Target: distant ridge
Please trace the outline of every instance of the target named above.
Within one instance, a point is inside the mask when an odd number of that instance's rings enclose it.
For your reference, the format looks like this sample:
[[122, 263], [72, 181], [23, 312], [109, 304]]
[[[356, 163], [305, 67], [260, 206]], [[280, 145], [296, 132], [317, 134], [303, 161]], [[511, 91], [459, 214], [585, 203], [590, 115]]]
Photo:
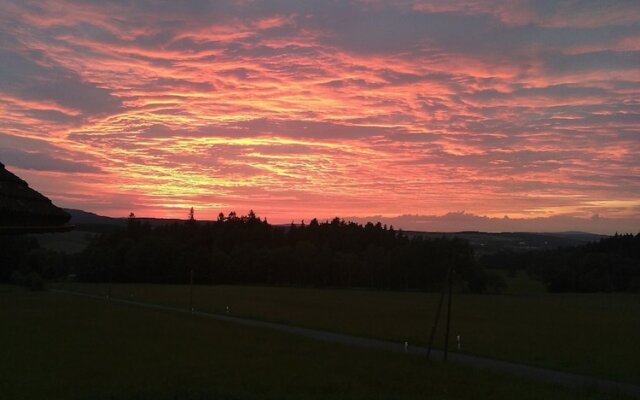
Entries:
[[[112, 231], [127, 224], [128, 217], [109, 217], [77, 209], [64, 209], [67, 213], [71, 215], [71, 222], [79, 227], [80, 230], [94, 232], [101, 232]], [[175, 219], [147, 218], [142, 217], [137, 219], [142, 222], [148, 223], [152, 226], [156, 226], [183, 221], [185, 220]]]
[[[470, 230], [469, 231], [449, 232], [403, 231], [407, 236], [414, 237], [420, 236], [425, 238], [448, 237], [457, 237], [469, 241], [475, 249], [477, 254], [486, 254], [501, 251], [510, 251], [517, 252], [541, 249], [549, 249], [582, 245], [588, 242], [597, 241], [608, 236], [577, 231], [536, 233], [532, 232], [507, 232], [493, 233]], [[126, 225], [128, 217], [112, 217], [102, 216], [94, 213], [76, 209], [65, 209], [71, 216], [71, 223], [77, 225], [79, 230], [93, 232], [109, 232]], [[140, 221], [156, 226], [185, 221], [180, 219], [139, 218]], [[288, 228], [291, 224], [281, 224], [284, 229]]]
[[81, 210], [77, 209], [65, 209], [64, 210], [71, 215], [71, 220], [77, 223], [95, 223], [116, 224], [120, 224], [120, 219], [111, 217], [103, 216], [94, 213]]
[[411, 237], [421, 236], [426, 238], [443, 237], [456, 237], [464, 239], [470, 242], [475, 249], [477, 254], [486, 254], [501, 251], [508, 251], [519, 252], [531, 250], [547, 249], [551, 249], [559, 247], [569, 247], [583, 245], [589, 242], [597, 241], [609, 236], [584, 232], [545, 232], [541, 233], [535, 232], [506, 232], [494, 233], [475, 231], [447, 232], [431, 232], [407, 231], [406, 234]]

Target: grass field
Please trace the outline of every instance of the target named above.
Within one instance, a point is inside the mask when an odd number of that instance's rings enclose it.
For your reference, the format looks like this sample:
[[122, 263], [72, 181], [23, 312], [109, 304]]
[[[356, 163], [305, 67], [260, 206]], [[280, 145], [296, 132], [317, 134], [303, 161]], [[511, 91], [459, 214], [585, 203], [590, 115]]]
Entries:
[[454, 365], [426, 362], [423, 358], [323, 343], [295, 336], [189, 316], [138, 308], [48, 292], [29, 292], [17, 288], [0, 286], [0, 341], [2, 345], [0, 364], [0, 397], [8, 399], [257, 399], [494, 399], [605, 399], [618, 397], [587, 390], [571, 390]]
[[[523, 296], [495, 295], [455, 295], [453, 301], [452, 324], [452, 336], [462, 335], [462, 352], [494, 358], [640, 384], [640, 347], [637, 342], [640, 331], [640, 296], [619, 294], [543, 294]], [[229, 305], [230, 314], [362, 336], [402, 341], [406, 340], [413, 344], [426, 344], [438, 300], [438, 294], [371, 291], [229, 286], [195, 286], [193, 296], [195, 309], [206, 311], [224, 313]], [[189, 304], [189, 287], [177, 285], [113, 285], [112, 296], [187, 308]], [[61, 286], [80, 291], [106, 294], [107, 285], [65, 284]], [[443, 328], [436, 338], [439, 348], [443, 342]]]
[[530, 278], [526, 272], [522, 270], [517, 270], [513, 276], [510, 276], [506, 270], [487, 269], [488, 272], [502, 276], [506, 280], [507, 286], [502, 294], [511, 295], [520, 295], [543, 294], [547, 292], [545, 285], [540, 281]]

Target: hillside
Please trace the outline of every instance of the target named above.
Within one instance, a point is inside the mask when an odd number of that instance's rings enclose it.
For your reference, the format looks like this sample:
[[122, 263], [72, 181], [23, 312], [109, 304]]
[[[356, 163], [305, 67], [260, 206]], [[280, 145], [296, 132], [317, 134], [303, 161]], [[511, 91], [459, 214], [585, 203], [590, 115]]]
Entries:
[[467, 240], [474, 248], [477, 255], [491, 254], [503, 251], [520, 252], [544, 249], [552, 249], [560, 247], [568, 247], [579, 246], [591, 242], [597, 241], [607, 236], [583, 232], [534, 233], [528, 232], [510, 232], [492, 233], [471, 231], [459, 232], [423, 232], [411, 231], [406, 233], [409, 237], [421, 236], [426, 238], [441, 237], [455, 237]]
[[[407, 236], [412, 237], [422, 236], [426, 238], [445, 237], [451, 238], [455, 237], [469, 241], [478, 256], [504, 251], [522, 252], [532, 250], [578, 246], [590, 242], [596, 241], [607, 236], [583, 232], [534, 233], [526, 232], [511, 232], [493, 233], [472, 231], [454, 232], [432, 232], [406, 231]], [[120, 227], [126, 226], [127, 217], [116, 218], [99, 215], [94, 213], [76, 209], [65, 209], [72, 217], [70, 223], [77, 227], [76, 232], [91, 233], [97, 233], [112, 232]], [[78, 248], [83, 246], [78, 244], [78, 234], [53, 234], [40, 236], [45, 238], [43, 246], [47, 247], [47, 242], [56, 242], [56, 251], [65, 247], [59, 243], [72, 238], [74, 243], [72, 247], [75, 253]], [[178, 219], [142, 218], [137, 218], [140, 222], [147, 223], [153, 227], [183, 221]], [[290, 225], [281, 225], [286, 229]]]

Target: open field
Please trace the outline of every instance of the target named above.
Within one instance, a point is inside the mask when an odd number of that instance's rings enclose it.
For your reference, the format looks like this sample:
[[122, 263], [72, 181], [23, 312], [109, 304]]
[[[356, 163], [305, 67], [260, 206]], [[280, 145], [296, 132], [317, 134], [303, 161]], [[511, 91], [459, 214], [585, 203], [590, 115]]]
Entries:
[[17, 288], [0, 287], [0, 340], [4, 343], [0, 365], [0, 393], [7, 399], [261, 399], [280, 398], [415, 399], [428, 397], [438, 399], [567, 399], [619, 398], [585, 389], [576, 391], [453, 365], [426, 362], [423, 358], [329, 344], [289, 335], [194, 317], [137, 308], [46, 292], [28, 292]]
[[497, 269], [486, 269], [487, 272], [501, 276], [506, 282], [507, 286], [501, 294], [510, 295], [539, 295], [547, 293], [547, 289], [544, 283], [538, 280], [533, 279], [523, 270], [517, 270], [514, 275], [509, 275], [508, 271]]
[[[640, 348], [637, 344], [637, 334], [640, 330], [640, 296], [617, 294], [545, 294], [520, 296], [454, 295], [452, 318], [452, 336], [460, 334], [462, 338], [462, 351], [471, 354], [633, 383], [640, 383]], [[369, 291], [232, 286], [194, 286], [193, 296], [195, 309], [225, 314], [228, 305], [231, 315], [267, 320], [361, 336], [402, 341], [424, 345], [427, 341], [438, 298], [436, 294]], [[189, 285], [137, 285], [121, 284], [112, 286], [112, 296], [187, 308], [189, 304]], [[77, 284], [60, 284], [60, 287], [91, 293], [107, 294], [107, 285]], [[436, 340], [439, 348], [443, 341], [443, 329], [440, 329]]]

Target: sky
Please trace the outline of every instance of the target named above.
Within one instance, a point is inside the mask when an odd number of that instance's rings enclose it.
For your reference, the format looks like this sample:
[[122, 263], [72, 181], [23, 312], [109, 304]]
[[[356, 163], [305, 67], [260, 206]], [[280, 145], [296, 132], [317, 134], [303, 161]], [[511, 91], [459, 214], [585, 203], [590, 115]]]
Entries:
[[331, 217], [390, 220], [405, 229], [438, 230], [476, 229], [553, 231], [582, 230], [603, 233], [640, 232], [640, 5], [638, 1], [459, 0], [443, 1], [402, 0], [288, 1], [138, 1], [0, 0], [0, 161], [59, 206], [114, 216], [185, 217], [192, 206], [197, 219], [215, 218], [219, 212], [255, 213], [276, 223]]

